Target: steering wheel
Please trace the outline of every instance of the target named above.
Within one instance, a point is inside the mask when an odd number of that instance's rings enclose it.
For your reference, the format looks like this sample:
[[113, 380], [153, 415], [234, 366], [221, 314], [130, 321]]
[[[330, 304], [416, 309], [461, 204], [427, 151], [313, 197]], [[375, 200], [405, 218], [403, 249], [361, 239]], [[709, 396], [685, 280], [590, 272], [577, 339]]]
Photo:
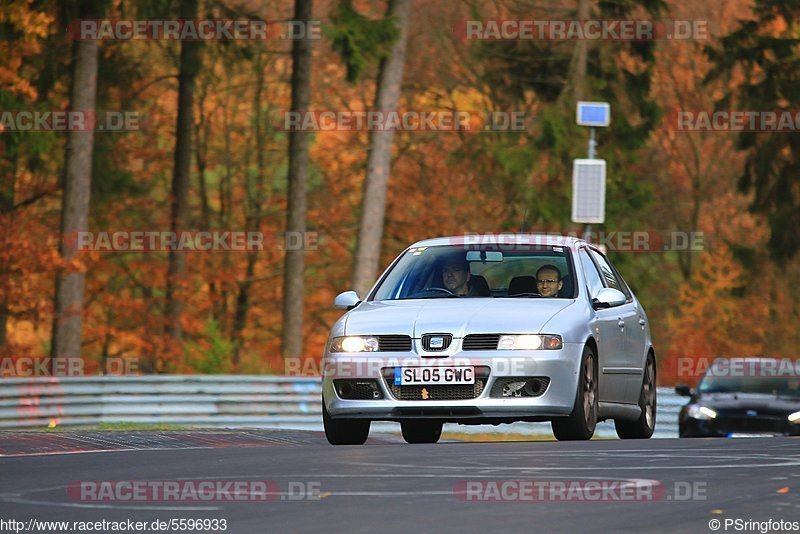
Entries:
[[522, 293], [517, 293], [513, 295], [508, 295], [511, 297], [541, 297], [541, 294], [537, 293], [529, 292], [524, 292]]
[[443, 292], [449, 295], [456, 296], [458, 296], [447, 288], [439, 287], [431, 287], [426, 289], [422, 291], [438, 291]]
[[449, 296], [456, 297], [458, 296], [446, 288], [438, 287], [428, 287], [430, 288], [425, 288], [413, 294], [412, 297], [416, 296], [423, 295], [433, 292], [441, 292]]

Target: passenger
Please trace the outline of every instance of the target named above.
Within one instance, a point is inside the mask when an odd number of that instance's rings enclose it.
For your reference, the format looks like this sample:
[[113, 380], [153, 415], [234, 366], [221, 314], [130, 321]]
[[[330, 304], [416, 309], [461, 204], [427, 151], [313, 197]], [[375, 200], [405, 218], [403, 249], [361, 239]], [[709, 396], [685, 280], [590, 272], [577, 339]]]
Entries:
[[557, 297], [563, 285], [563, 281], [558, 268], [552, 265], [544, 265], [537, 270], [536, 275], [536, 280], [538, 291], [542, 297]]

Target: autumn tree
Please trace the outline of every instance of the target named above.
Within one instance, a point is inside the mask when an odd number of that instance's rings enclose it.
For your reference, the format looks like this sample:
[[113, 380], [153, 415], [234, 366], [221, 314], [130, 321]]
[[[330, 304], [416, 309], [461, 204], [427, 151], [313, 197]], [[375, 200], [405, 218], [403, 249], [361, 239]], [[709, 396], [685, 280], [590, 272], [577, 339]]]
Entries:
[[[6, 131], [0, 124], [0, 354], [20, 352], [10, 341], [9, 330], [13, 319], [39, 314], [39, 309], [50, 299], [31, 299], [29, 293], [34, 286], [22, 284], [20, 280], [27, 280], [28, 284], [43, 270], [49, 270], [53, 263], [52, 255], [36, 253], [32, 237], [22, 230], [34, 220], [43, 221], [37, 229], [40, 233], [44, 227], [43, 217], [38, 217], [39, 201], [56, 193], [58, 186], [45, 177], [35, 176], [29, 171], [30, 167], [48, 168], [45, 163], [56, 148], [55, 136], [39, 135], [30, 132]], [[0, 54], [4, 59], [0, 74], [0, 110], [32, 110], [48, 101], [49, 88], [37, 79], [41, 72], [37, 64], [42, 54], [51, 50], [47, 45], [50, 27], [56, 16], [47, 10], [35, 10], [26, 2], [12, 2], [0, 11]], [[49, 165], [61, 165], [58, 159]], [[48, 273], [46, 277], [52, 280], [52, 274]]]
[[[178, 108], [171, 193], [170, 228], [172, 232], [187, 230], [189, 222], [189, 200], [191, 157], [195, 79], [201, 67], [199, 42], [184, 40], [181, 43], [179, 70]], [[186, 270], [185, 252], [172, 249], [169, 254], [166, 294], [166, 331], [172, 343], [179, 344], [182, 337], [181, 313], [183, 306], [180, 289]], [[179, 18], [183, 20], [195, 20], [198, 14], [198, 0], [185, 0], [180, 3]]]
[[[718, 46], [709, 46], [707, 51], [715, 67], [708, 75], [709, 82], [738, 71], [745, 77], [740, 85], [732, 86], [717, 103], [719, 109], [729, 109], [736, 104], [743, 109], [759, 112], [787, 113], [794, 118], [800, 102], [800, 3], [781, 0], [756, 0], [754, 4], [754, 19], [742, 21], [738, 29], [722, 38]], [[800, 147], [796, 135], [784, 130], [772, 131], [744, 131], [739, 134], [739, 148], [746, 151], [748, 155], [739, 185], [743, 191], [755, 193], [751, 209], [767, 217], [772, 231], [769, 240], [770, 251], [775, 259], [784, 263], [794, 257], [800, 248], [800, 234], [790, 230], [800, 226]]]
[[[387, 189], [390, 175], [394, 133], [392, 129], [382, 130], [376, 129], [370, 132], [369, 151], [356, 250], [352, 280], [353, 287], [363, 298], [377, 276], [384, 225]], [[387, 13], [387, 17], [396, 19], [400, 35], [392, 46], [388, 55], [381, 63], [378, 76], [374, 110], [381, 112], [397, 111], [400, 96], [411, 12], [412, 0], [390, 0]]]
[[[68, 244], [70, 235], [88, 230], [89, 205], [90, 201], [94, 132], [91, 127], [85, 131], [69, 131], [64, 173], [59, 252], [66, 263], [73, 259], [75, 252]], [[79, 263], [73, 262], [58, 274], [56, 283], [51, 355], [55, 358], [77, 357], [81, 351], [81, 332], [85, 275]], [[69, 108], [92, 116], [95, 111], [99, 46], [96, 40], [76, 41], [73, 45], [72, 74]], [[78, 12], [82, 18], [100, 18], [95, 2], [78, 2]]]
[[[302, 247], [287, 247], [285, 252], [284, 273], [283, 317], [282, 353], [285, 357], [301, 355], [303, 347], [304, 251]], [[307, 194], [309, 137], [310, 133], [301, 129], [289, 133], [289, 145], [288, 200], [285, 241], [288, 246], [290, 236], [304, 236], [306, 231]], [[292, 97], [291, 110], [302, 114], [308, 111], [310, 101], [312, 42], [308, 37], [293, 40], [292, 49], [292, 72], [291, 85]], [[294, 21], [309, 22], [312, 17], [312, 0], [295, 0]]]

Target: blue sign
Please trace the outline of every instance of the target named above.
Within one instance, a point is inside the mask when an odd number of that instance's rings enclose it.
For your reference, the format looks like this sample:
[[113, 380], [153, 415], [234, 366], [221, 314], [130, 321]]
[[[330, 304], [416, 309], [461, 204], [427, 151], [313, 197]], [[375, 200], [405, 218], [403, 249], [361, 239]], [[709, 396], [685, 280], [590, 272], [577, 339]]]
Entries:
[[603, 102], [578, 102], [577, 107], [577, 124], [582, 126], [599, 127], [607, 127], [610, 123], [610, 104]]

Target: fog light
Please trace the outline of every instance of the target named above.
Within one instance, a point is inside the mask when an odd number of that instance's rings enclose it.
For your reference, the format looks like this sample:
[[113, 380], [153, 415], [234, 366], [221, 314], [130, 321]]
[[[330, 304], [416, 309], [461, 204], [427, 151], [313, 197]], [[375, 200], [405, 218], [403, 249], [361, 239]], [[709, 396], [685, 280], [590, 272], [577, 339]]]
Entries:
[[352, 387], [349, 381], [343, 381], [339, 387], [339, 396], [342, 398], [350, 398], [353, 392]]
[[527, 381], [524, 388], [525, 393], [529, 396], [539, 396], [542, 392], [542, 382], [539, 378], [535, 378]]

